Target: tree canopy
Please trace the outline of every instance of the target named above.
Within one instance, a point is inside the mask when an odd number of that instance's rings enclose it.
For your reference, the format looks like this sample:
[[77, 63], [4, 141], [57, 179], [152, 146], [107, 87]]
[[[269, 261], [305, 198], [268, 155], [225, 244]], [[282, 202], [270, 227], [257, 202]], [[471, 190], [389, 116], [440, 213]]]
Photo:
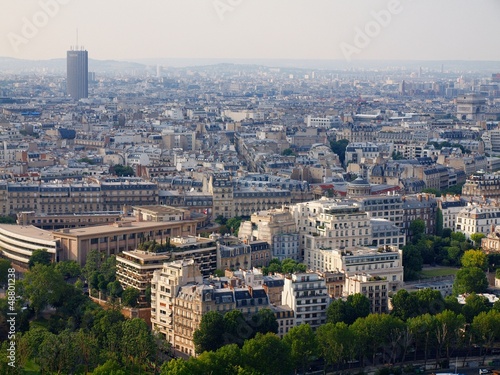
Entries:
[[50, 265], [52, 260], [52, 255], [46, 250], [48, 249], [37, 249], [32, 252], [32, 254], [29, 259], [28, 266], [30, 269], [36, 264]]

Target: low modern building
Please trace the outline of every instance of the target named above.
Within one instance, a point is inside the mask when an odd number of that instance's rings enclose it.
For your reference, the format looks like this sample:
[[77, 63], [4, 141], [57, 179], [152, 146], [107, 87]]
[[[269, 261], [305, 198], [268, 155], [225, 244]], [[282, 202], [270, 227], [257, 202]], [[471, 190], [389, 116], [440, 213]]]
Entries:
[[140, 291], [140, 296], [139, 301], [141, 305], [146, 304], [145, 295], [146, 290], [152, 279], [154, 270], [162, 269], [164, 262], [169, 260], [171, 257], [169, 253], [155, 253], [139, 250], [133, 250], [131, 251], [126, 251], [116, 256], [116, 277], [124, 289], [129, 288], [133, 288]]
[[17, 213], [17, 223], [24, 226], [31, 225], [35, 226], [41, 229], [50, 230], [54, 230], [66, 228], [73, 228], [93, 226], [98, 225], [111, 224], [122, 219], [124, 213], [120, 212], [95, 212], [67, 214], [60, 213], [46, 214], [38, 214], [34, 211], [25, 211]]
[[59, 260], [72, 260], [76, 261], [81, 265], [85, 264], [88, 253], [94, 249], [108, 256], [114, 254], [137, 249], [140, 243], [149, 240], [155, 240], [160, 243], [167, 238], [183, 236], [192, 236], [196, 234], [196, 228], [197, 222], [193, 220], [185, 220], [183, 221], [151, 222], [137, 221], [122, 221], [116, 222], [111, 225], [103, 225], [85, 228], [63, 229], [52, 232], [54, 239], [60, 243], [60, 253]]
[[54, 237], [52, 233], [30, 225], [26, 226], [6, 224], [0, 224], [0, 254], [5, 258], [9, 260], [14, 264], [22, 268], [27, 268], [29, 260], [34, 250], [45, 249], [51, 254], [53, 262], [60, 260], [61, 251], [58, 239]]

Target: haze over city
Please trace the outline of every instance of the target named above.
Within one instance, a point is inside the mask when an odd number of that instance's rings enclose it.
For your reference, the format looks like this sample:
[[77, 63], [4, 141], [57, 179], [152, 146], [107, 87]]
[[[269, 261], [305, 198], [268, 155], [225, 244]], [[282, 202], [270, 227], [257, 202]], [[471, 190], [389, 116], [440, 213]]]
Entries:
[[0, 374], [291, 375], [500, 375], [500, 91], [499, 0], [266, 0], [1, 0], [6, 10], [0, 13], [0, 334]]
[[[172, 0], [167, 2], [155, 0], [144, 2], [125, 0], [96, 1], [54, 0], [26, 1], [4, 0], [5, 12], [0, 12], [0, 56], [27, 59], [50, 59], [63, 57], [69, 46], [76, 44], [76, 30], [79, 29], [79, 44], [89, 50], [91, 58], [125, 60], [180, 58], [273, 59], [424, 60], [500, 60], [500, 48], [493, 38], [500, 33], [500, 25], [497, 21], [500, 9], [500, 2], [492, 0], [467, 1], [463, 0], [373, 1], [318, 0], [313, 2], [300, 0], [251, 0]], [[359, 36], [359, 30], [368, 34], [365, 38]]]

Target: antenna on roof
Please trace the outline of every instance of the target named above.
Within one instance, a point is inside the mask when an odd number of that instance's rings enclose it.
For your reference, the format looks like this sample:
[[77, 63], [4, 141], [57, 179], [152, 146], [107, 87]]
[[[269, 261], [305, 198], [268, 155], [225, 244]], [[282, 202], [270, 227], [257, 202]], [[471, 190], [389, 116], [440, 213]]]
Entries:
[[76, 48], [74, 49], [78, 50], [78, 27], [76, 30]]

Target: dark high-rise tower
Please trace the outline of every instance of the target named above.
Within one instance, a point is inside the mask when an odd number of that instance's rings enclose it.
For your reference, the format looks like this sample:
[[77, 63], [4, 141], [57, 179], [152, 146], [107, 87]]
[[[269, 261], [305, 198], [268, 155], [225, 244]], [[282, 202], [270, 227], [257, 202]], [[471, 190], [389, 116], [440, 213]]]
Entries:
[[67, 94], [76, 100], [88, 97], [88, 52], [85, 50], [74, 50], [67, 51]]

